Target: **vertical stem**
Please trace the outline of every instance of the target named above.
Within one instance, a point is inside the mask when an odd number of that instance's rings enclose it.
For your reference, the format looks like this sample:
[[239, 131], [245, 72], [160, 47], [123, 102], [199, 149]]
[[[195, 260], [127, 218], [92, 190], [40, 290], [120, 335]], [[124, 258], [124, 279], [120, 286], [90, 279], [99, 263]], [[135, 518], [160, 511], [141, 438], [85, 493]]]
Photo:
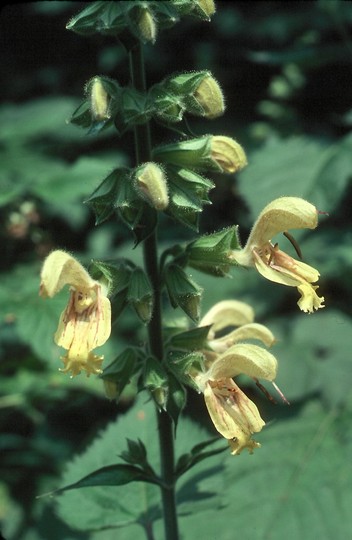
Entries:
[[[179, 540], [176, 507], [174, 472], [174, 440], [172, 419], [163, 411], [157, 412], [159, 441], [161, 464], [161, 476], [164, 482], [165, 486], [161, 488], [163, 505], [165, 537], [166, 540]], [[153, 316], [148, 326], [149, 347], [151, 352], [161, 363], [163, 359], [162, 319], [161, 312], [161, 296], [159, 264], [157, 245], [157, 233], [156, 231], [143, 241], [143, 249], [145, 269], [151, 282], [154, 293], [154, 307]], [[130, 52], [130, 73], [133, 85], [138, 91], [145, 91], [146, 87], [144, 63], [142, 46], [138, 43]], [[149, 123], [140, 126], [136, 126], [134, 130], [136, 160], [138, 164], [151, 160], [151, 140]]]

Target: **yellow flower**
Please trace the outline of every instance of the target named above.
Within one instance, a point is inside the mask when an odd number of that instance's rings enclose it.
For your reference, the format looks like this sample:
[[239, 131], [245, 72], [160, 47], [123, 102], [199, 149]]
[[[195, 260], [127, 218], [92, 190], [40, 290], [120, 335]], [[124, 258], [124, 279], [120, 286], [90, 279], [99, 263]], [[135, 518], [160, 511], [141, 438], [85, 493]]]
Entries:
[[71, 372], [72, 377], [79, 374], [82, 370], [86, 372], [87, 376], [91, 374], [100, 374], [103, 357], [94, 354], [92, 350], [104, 344], [110, 336], [111, 328], [111, 310], [110, 303], [102, 284], [92, 279], [82, 265], [70, 255], [63, 251], [58, 250], [53, 252], [45, 259], [41, 273], [40, 295], [44, 298], [52, 297], [66, 285], [70, 285], [70, 297], [66, 309], [62, 312], [57, 330], [54, 337], [55, 343], [69, 351], [61, 358], [64, 364], [63, 372]]
[[241, 265], [249, 267], [254, 265], [259, 273], [269, 280], [278, 283], [288, 286], [296, 286], [301, 295], [298, 305], [302, 311], [310, 313], [324, 306], [324, 297], [319, 297], [316, 292], [317, 287], [310, 284], [317, 282], [320, 274], [316, 269], [302, 262], [298, 261], [279, 249], [278, 245], [271, 242], [272, 237], [289, 229], [300, 228], [306, 228], [315, 229], [318, 223], [318, 213], [316, 208], [308, 202], [300, 198], [292, 197], [282, 197], [273, 201], [264, 208], [254, 225], [245, 247], [241, 250], [232, 251], [231, 258]]
[[[277, 371], [277, 362], [275, 357], [262, 347], [252, 344], [238, 343], [244, 339], [254, 339], [259, 340], [269, 346], [275, 341], [273, 334], [265, 326], [253, 323], [254, 315], [252, 308], [244, 303], [236, 301], [223, 301], [213, 306], [201, 321], [200, 326], [211, 325], [208, 336], [212, 351], [203, 351], [206, 361], [206, 371], [197, 373], [192, 375], [194, 381], [204, 396], [207, 409], [217, 431], [228, 440], [232, 454], [237, 455], [246, 447], [250, 453], [261, 445], [251, 438], [254, 433], [260, 432], [265, 424], [255, 404], [244, 394], [232, 379], [242, 373], [256, 380], [260, 377], [273, 382]], [[229, 332], [221, 338], [216, 338], [216, 332], [220, 331], [227, 327], [240, 325], [237, 329]]]

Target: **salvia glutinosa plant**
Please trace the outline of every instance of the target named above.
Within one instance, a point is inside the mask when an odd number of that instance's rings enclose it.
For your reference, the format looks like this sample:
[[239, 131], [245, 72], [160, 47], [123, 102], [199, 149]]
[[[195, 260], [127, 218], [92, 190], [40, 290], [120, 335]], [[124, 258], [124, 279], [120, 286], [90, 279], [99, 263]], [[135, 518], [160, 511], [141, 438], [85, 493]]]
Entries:
[[[61, 250], [52, 251], [44, 262], [41, 274], [40, 295], [51, 298], [65, 286], [69, 284], [69, 301], [59, 320], [54, 342], [66, 350], [61, 371], [74, 377], [82, 372], [99, 376], [104, 383], [107, 397], [117, 400], [131, 378], [137, 379], [139, 391], [147, 391], [156, 404], [162, 470], [155, 472], [148, 462], [147, 450], [142, 442], [128, 440], [128, 448], [122, 457], [126, 463], [106, 468], [105, 474], [115, 486], [139, 480], [160, 486], [166, 539], [178, 539], [175, 485], [179, 477], [194, 464], [224, 449], [209, 450], [209, 441], [195, 447], [175, 464], [174, 439], [177, 420], [185, 404], [186, 387], [204, 395], [205, 405], [217, 431], [226, 439], [232, 454], [239, 455], [245, 448], [251, 453], [260, 445], [251, 437], [262, 430], [264, 423], [256, 406], [237, 385], [233, 378], [241, 374], [247, 375], [260, 385], [260, 378], [274, 383], [277, 371], [277, 359], [268, 349], [276, 340], [269, 328], [255, 322], [252, 306], [231, 298], [220, 301], [201, 317], [200, 308], [202, 289], [190, 276], [186, 269], [192, 268], [219, 278], [226, 277], [233, 267], [252, 267], [268, 280], [298, 289], [300, 310], [310, 313], [323, 307], [324, 298], [316, 294], [319, 271], [280, 250], [279, 245], [271, 240], [275, 235], [297, 228], [315, 228], [318, 223], [318, 211], [311, 203], [296, 197], [281, 197], [269, 203], [258, 216], [245, 246], [241, 248], [236, 224], [203, 236], [198, 234], [198, 220], [204, 206], [210, 203], [209, 192], [216, 187], [210, 177], [212, 172], [232, 175], [247, 165], [246, 153], [237, 141], [220, 133], [196, 137], [179, 129], [179, 141], [154, 147], [151, 132], [152, 123], [157, 122], [175, 135], [175, 127], [189, 115], [212, 119], [224, 114], [224, 99], [220, 85], [208, 70], [169, 74], [161, 81], [147, 89], [142, 46], [156, 43], [157, 35], [190, 16], [208, 22], [216, 9], [213, 0], [136, 1], [93, 2], [70, 21], [66, 28], [86, 37], [98, 33], [116, 40], [128, 53], [131, 85], [123, 86], [109, 77], [95, 76], [86, 84], [84, 100], [70, 120], [94, 135], [108, 128], [115, 129], [119, 138], [130, 131], [134, 136], [134, 167], [116, 167], [87, 199], [99, 225], [107, 219], [121, 220], [132, 233], [135, 244], [143, 249], [144, 263], [142, 268], [127, 259], [105, 262], [93, 260], [88, 272], [71, 254]], [[112, 313], [115, 319], [130, 304], [149, 331], [145, 347], [130, 345], [110, 363], [94, 351], [110, 338]], [[157, 239], [161, 213], [172, 237], [175, 222], [194, 231], [194, 241], [167, 247], [161, 254]], [[176, 332], [163, 327], [162, 307], [168, 302], [173, 307], [182, 309], [193, 324]]]

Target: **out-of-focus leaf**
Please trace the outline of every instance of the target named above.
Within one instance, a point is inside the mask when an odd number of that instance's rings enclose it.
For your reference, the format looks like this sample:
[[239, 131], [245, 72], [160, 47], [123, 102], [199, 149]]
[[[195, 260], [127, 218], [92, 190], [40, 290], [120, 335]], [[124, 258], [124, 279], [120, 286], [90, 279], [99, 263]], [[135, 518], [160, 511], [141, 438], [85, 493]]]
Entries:
[[[57, 498], [57, 507], [59, 516], [72, 527], [82, 530], [112, 526], [118, 528], [139, 523], [152, 522], [161, 518], [160, 493], [156, 486], [139, 482], [126, 485], [122, 488], [111, 486], [90, 488], [68, 491]], [[159, 454], [156, 415], [155, 405], [150, 400], [147, 404], [140, 399], [128, 412], [107, 428], [84, 454], [76, 458], [68, 465], [61, 484], [71, 483], [99, 468], [108, 466], [117, 462], [117, 457], [126, 449], [126, 439], [140, 439], [148, 450], [149, 461], [155, 471], [159, 470]], [[195, 475], [190, 470], [180, 480], [181, 498], [185, 506], [192, 499], [193, 513], [203, 507], [205, 498], [208, 509], [212, 498], [217, 495], [219, 483], [211, 468], [216, 465], [221, 470], [221, 460], [216, 456], [199, 463]], [[208, 438], [207, 434], [193, 423], [188, 420], [180, 418], [176, 441], [176, 454], [184, 454], [190, 450], [190, 438], [193, 445], [201, 442]], [[206, 487], [204, 492], [201, 484], [205, 481]]]
[[347, 228], [345, 230], [331, 227], [320, 231], [319, 230], [304, 240], [304, 253], [308, 255], [314, 262], [314, 266], [316, 266], [321, 274], [323, 280], [329, 277], [334, 277], [341, 281], [344, 285], [352, 290], [352, 284], [350, 278], [352, 267], [352, 230]]
[[61, 170], [51, 171], [51, 175], [43, 172], [37, 177], [34, 192], [41, 198], [49, 202], [54, 201], [58, 199], [62, 206], [67, 202], [76, 200], [89, 194], [91, 190], [95, 188], [101, 177], [104, 176], [109, 169], [116, 161], [107, 159], [105, 155], [103, 158], [85, 156], [80, 158], [71, 166], [64, 165]]
[[17, 144], [21, 142], [28, 142], [28, 139], [33, 139], [51, 134], [57, 139], [77, 139], [81, 138], [81, 132], [76, 128], [68, 124], [68, 119], [80, 101], [70, 97], [48, 98], [42, 98], [22, 104], [7, 104], [0, 107], [1, 129], [1, 140], [7, 144]]
[[349, 460], [351, 449], [351, 423], [345, 424], [349, 411], [339, 414], [337, 408], [326, 413], [318, 403], [311, 403], [299, 417], [266, 427], [258, 438], [262, 444], [262, 448], [255, 451], [253, 456], [243, 454], [239, 457], [222, 456], [224, 465], [222, 492], [224, 507], [208, 509], [206, 514], [189, 515], [180, 520], [181, 531], [190, 536], [198, 535], [208, 538], [218, 538], [221, 528], [221, 540], [233, 540], [235, 530], [241, 531], [241, 537], [246, 540], [296, 540], [300, 538], [329, 540], [333, 537], [347, 539], [352, 523], [350, 509], [352, 498], [350, 487]]
[[278, 338], [278, 343], [273, 347], [272, 351], [284, 364], [278, 375], [278, 383], [281, 389], [285, 394], [289, 401], [303, 399], [315, 392], [319, 393], [327, 404], [342, 405], [346, 400], [350, 392], [351, 352], [352, 323], [349, 317], [331, 309], [326, 309], [311, 316], [305, 316], [299, 313], [295, 317], [291, 317], [285, 321], [268, 323], [270, 327]]
[[2, 277], [2, 286], [0, 296], [0, 315], [2, 320], [13, 320], [22, 341], [30, 346], [41, 359], [45, 359], [49, 362], [57, 358], [59, 349], [55, 344], [53, 340], [53, 336], [56, 330], [60, 314], [65, 306], [65, 294], [60, 294], [49, 300], [44, 300], [39, 297], [39, 267], [35, 268], [29, 265], [16, 268], [12, 273]]
[[285, 140], [271, 139], [249, 157], [249, 166], [239, 174], [240, 190], [249, 206], [254, 220], [267, 203], [276, 198], [285, 195], [302, 197], [316, 205], [318, 209], [330, 213], [340, 201], [352, 175], [352, 137], [348, 136], [330, 147], [315, 139], [306, 137], [298, 137]]
[[302, 46], [294, 48], [290, 47], [285, 50], [275, 51], [252, 51], [248, 53], [248, 58], [255, 62], [260, 64], [277, 65], [284, 65], [289, 63], [293, 63], [306, 68], [323, 66], [332, 62], [344, 61], [346, 57], [346, 48], [345, 43], [322, 46], [320, 43], [319, 46]]

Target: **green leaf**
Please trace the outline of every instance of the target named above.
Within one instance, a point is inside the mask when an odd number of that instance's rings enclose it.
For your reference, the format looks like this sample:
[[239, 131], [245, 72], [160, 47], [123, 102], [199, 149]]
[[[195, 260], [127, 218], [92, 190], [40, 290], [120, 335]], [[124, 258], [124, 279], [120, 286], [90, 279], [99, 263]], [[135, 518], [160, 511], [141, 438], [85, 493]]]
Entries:
[[68, 490], [100, 486], [119, 486], [138, 481], [154, 483], [158, 484], [159, 482], [154, 478], [148, 475], [139, 468], [131, 465], [122, 464], [118, 464], [101, 468], [95, 471], [76, 482], [49, 493], [46, 495], [58, 495]]
[[38, 265], [28, 265], [15, 267], [11, 273], [2, 277], [2, 284], [0, 296], [0, 320], [12, 319], [18, 333], [20, 341], [30, 346], [39, 358], [58, 368], [59, 348], [55, 345], [53, 337], [58, 325], [60, 315], [65, 307], [68, 298], [64, 291], [53, 298], [44, 300], [39, 297], [40, 269]]
[[176, 474], [178, 477], [182, 475], [187, 471], [205, 459], [216, 455], [221, 453], [225, 450], [228, 450], [228, 446], [221, 445], [223, 447], [212, 450], [204, 452], [203, 450], [216, 442], [219, 442], [219, 437], [216, 437], [209, 440], [194, 446], [190, 452], [191, 453], [184, 454], [180, 456], [176, 465]]
[[241, 171], [238, 175], [240, 192], [244, 197], [250, 209], [252, 222], [256, 219], [263, 208], [272, 200], [283, 195], [283, 190], [286, 196], [297, 196], [315, 202], [312, 197], [317, 179], [316, 175], [317, 167], [326, 146], [316, 139], [301, 136], [283, 140], [275, 138], [270, 139], [259, 149], [249, 154], [248, 159], [251, 165]]
[[350, 133], [325, 150], [319, 161], [315, 175], [315, 183], [314, 190], [311, 197], [318, 209], [323, 211], [332, 212], [343, 199], [346, 190], [350, 185], [352, 174], [352, 136]]
[[333, 406], [342, 404], [347, 400], [350, 393], [350, 337], [352, 333], [352, 324], [350, 318], [343, 314], [330, 308], [329, 310], [320, 311], [311, 317], [299, 316], [292, 317], [287, 321], [270, 321], [270, 328], [280, 338], [272, 353], [284, 363], [284, 369], [279, 370], [277, 382], [290, 402], [301, 399], [316, 392], [320, 393], [325, 402]]
[[[251, 540], [278, 540], [285, 538], [292, 540], [303, 538], [329, 540], [333, 537], [340, 538], [348, 537], [352, 522], [350, 512], [352, 497], [350, 488], [349, 457], [351, 450], [351, 424], [347, 420], [351, 412], [351, 407], [341, 413], [337, 408], [326, 412], [318, 402], [313, 402], [302, 410], [300, 414], [267, 426], [259, 437], [262, 445], [253, 456], [242, 454], [238, 457], [226, 456], [222, 459], [225, 471], [216, 473], [222, 480], [221, 494], [222, 502], [207, 511], [205, 520], [191, 514], [180, 519], [180, 529], [191, 535], [195, 532], [207, 538], [217, 538], [221, 526], [221, 540], [233, 540], [233, 530], [245, 531], [244, 538]], [[201, 487], [206, 491], [206, 483]], [[275, 482], [272, 476], [275, 469]]]
[[36, 143], [31, 146], [31, 154], [38, 153], [38, 138], [44, 137], [49, 135], [61, 141], [80, 138], [80, 132], [74, 127], [67, 124], [67, 120], [70, 116], [73, 108], [77, 107], [78, 100], [67, 96], [60, 97], [44, 97], [23, 103], [8, 104], [0, 106], [1, 126], [1, 139], [9, 148], [24, 143], [27, 150], [29, 141]]
[[123, 460], [130, 464], [135, 465], [139, 465], [144, 466], [147, 462], [147, 451], [145, 446], [141, 440], [134, 441], [134, 440], [127, 439], [127, 443], [128, 447], [127, 451], [122, 452], [120, 456]]
[[[73, 489], [65, 492], [57, 498], [55, 507], [61, 518], [71, 526], [81, 531], [100, 530], [106, 527], [131, 527], [131, 535], [135, 530], [132, 525], [137, 523], [150, 525], [161, 517], [160, 491], [155, 485], [143, 482], [133, 482], [120, 487], [116, 486], [100, 486], [84, 489]], [[150, 463], [154, 470], [159, 470], [159, 449], [155, 405], [151, 400], [147, 404], [144, 394], [127, 413], [122, 415], [102, 432], [85, 453], [77, 457], [67, 466], [61, 485], [71, 484], [87, 476], [94, 470], [116, 464], [116, 455], [120, 455], [125, 450], [126, 438], [133, 440], [141, 440], [147, 449]], [[181, 478], [179, 487], [182, 506], [186, 507], [192, 499], [192, 513], [204, 508], [206, 502], [210, 507], [214, 500], [209, 495], [210, 491], [215, 497], [221, 488], [222, 480], [218, 482], [211, 470], [216, 464], [221, 471], [222, 465], [216, 456], [199, 464], [197, 468], [197, 476], [190, 471]], [[193, 445], [201, 442], [209, 436], [194, 423], [181, 417], [179, 423], [176, 445], [176, 455], [188, 453], [191, 439]], [[207, 500], [205, 502], [202, 486], [206, 482]]]
[[[352, 136], [348, 135], [333, 145], [329, 146], [317, 139], [304, 136], [287, 139], [271, 139], [249, 157], [251, 166], [243, 170], [239, 175], [240, 190], [250, 208], [253, 221], [267, 203], [283, 195], [283, 186], [287, 186], [284, 191], [285, 195], [301, 197], [310, 201], [320, 210], [327, 212], [332, 212], [341, 200], [351, 178], [352, 162]], [[258, 185], [262, 186], [258, 193]]]

